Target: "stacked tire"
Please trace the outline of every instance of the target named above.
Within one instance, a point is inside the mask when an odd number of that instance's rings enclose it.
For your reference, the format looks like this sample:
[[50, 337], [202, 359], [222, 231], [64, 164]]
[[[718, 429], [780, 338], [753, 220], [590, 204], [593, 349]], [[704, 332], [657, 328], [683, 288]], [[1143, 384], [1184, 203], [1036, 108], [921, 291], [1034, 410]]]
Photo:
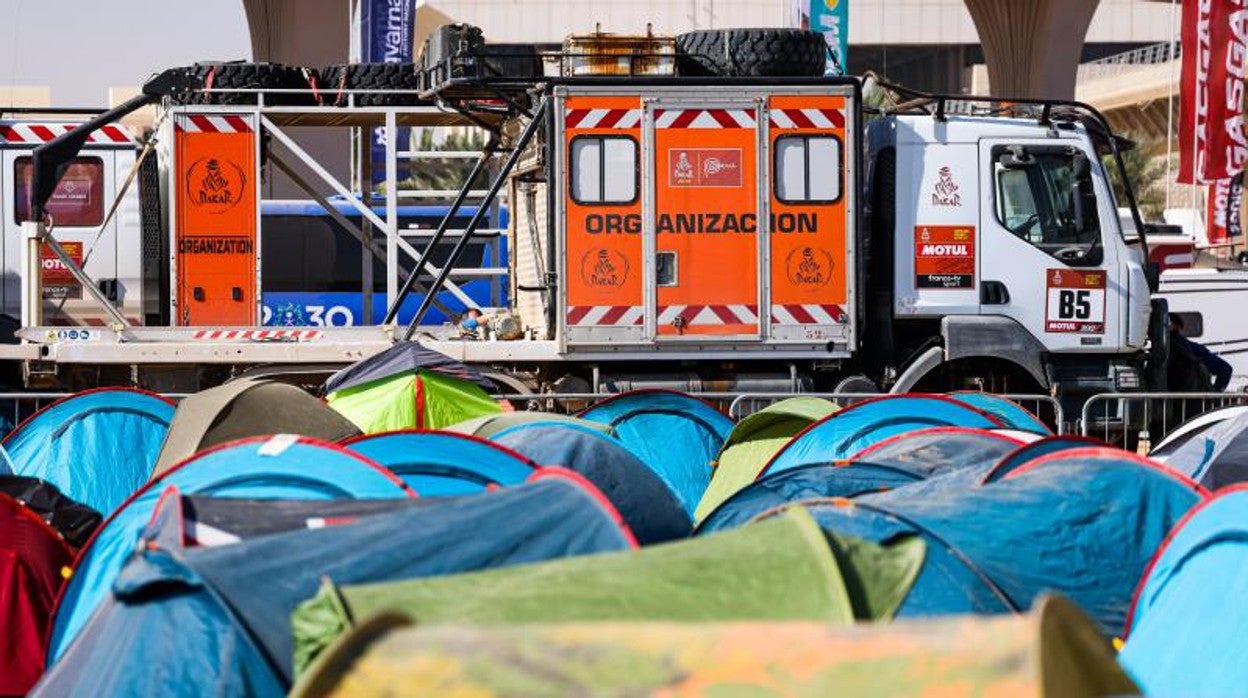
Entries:
[[[352, 95], [355, 106], [402, 106], [422, 103], [416, 93], [421, 87], [416, 65], [412, 63], [358, 63], [334, 65], [321, 69], [319, 90], [322, 104], [333, 106], [347, 106], [352, 103], [348, 90], [367, 90], [380, 92]], [[409, 91], [404, 94], [389, 92], [394, 90]]]
[[820, 77], [825, 71], [827, 46], [822, 35], [809, 30], [768, 28], [761, 29], [697, 30], [676, 36], [677, 74], [694, 77]]
[[[265, 94], [265, 105], [306, 106], [318, 104], [313, 91], [316, 85], [316, 72], [309, 69], [273, 63], [215, 62], [203, 62], [186, 69], [201, 80], [205, 88], [212, 90], [303, 90], [307, 92]], [[257, 95], [253, 92], [191, 92], [185, 101], [192, 104], [244, 105], [257, 103]]]

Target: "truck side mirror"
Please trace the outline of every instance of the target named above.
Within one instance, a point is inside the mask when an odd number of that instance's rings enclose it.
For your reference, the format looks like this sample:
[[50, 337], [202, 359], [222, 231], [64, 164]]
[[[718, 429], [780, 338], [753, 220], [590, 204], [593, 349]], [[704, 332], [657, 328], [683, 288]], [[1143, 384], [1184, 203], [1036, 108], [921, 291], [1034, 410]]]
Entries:
[[1097, 220], [1095, 213], [1096, 207], [1096, 201], [1095, 192], [1090, 174], [1091, 169], [1089, 160], [1085, 153], [1079, 152], [1072, 158], [1072, 170], [1074, 177], [1073, 205], [1076, 228], [1078, 232], [1084, 232], [1090, 222]]

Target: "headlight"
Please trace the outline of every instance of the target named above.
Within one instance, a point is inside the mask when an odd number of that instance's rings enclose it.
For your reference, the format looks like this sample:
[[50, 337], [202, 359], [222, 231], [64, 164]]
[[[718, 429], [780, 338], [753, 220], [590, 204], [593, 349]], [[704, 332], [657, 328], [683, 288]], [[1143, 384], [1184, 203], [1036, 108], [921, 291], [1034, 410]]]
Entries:
[[1118, 392], [1133, 391], [1137, 391], [1141, 389], [1142, 383], [1140, 375], [1136, 368], [1129, 366], [1113, 366], [1113, 371], [1115, 388]]

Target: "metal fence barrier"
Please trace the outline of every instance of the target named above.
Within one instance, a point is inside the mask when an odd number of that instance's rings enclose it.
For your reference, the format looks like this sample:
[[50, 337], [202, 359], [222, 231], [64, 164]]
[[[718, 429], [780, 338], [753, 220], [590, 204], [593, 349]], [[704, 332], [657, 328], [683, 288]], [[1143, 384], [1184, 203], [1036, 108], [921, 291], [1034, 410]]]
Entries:
[[1224, 407], [1248, 405], [1248, 393], [1188, 392], [1143, 392], [1138, 393], [1109, 393], [1094, 395], [1084, 404], [1079, 424], [1079, 434], [1108, 441], [1114, 440], [1125, 432], [1127, 445], [1145, 453], [1178, 427], [1193, 417]]

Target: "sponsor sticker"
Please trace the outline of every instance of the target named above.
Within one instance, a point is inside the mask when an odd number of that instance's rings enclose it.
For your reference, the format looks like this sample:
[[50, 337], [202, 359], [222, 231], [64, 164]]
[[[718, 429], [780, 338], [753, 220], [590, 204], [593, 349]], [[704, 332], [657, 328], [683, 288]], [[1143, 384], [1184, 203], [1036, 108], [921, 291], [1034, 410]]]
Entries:
[[1047, 291], [1045, 331], [1049, 333], [1103, 334], [1105, 329], [1106, 282], [1106, 272], [1099, 270], [1083, 271], [1067, 269], [1049, 269], [1045, 271]]
[[[66, 266], [50, 247], [45, 245], [41, 250], [42, 282], [42, 297], [46, 299], [80, 299], [82, 295], [81, 285]], [[62, 242], [61, 245], [72, 261], [80, 267], [83, 263], [83, 242]]]
[[734, 148], [671, 148], [669, 152], [669, 164], [670, 184], [674, 187], [743, 187], [742, 162], [742, 150]]
[[919, 289], [952, 290], [974, 289], [975, 285], [976, 259], [976, 239], [974, 226], [950, 226], [920, 225], [915, 228], [914, 252], [915, 256], [915, 287]]
[[247, 181], [243, 168], [231, 161], [215, 157], [207, 157], [194, 162], [187, 171], [185, 180], [187, 199], [193, 206], [211, 215], [219, 215], [233, 208], [243, 199]]

